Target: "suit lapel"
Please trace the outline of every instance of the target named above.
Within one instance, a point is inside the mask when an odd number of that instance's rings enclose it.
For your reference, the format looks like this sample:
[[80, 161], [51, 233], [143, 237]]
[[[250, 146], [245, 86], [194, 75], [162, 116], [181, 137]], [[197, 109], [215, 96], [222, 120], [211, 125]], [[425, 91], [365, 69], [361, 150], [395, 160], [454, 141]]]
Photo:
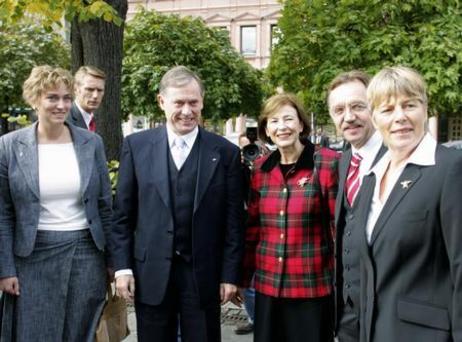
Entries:
[[38, 163], [38, 151], [36, 135], [37, 122], [30, 127], [24, 130], [24, 135], [18, 138], [18, 144], [14, 144], [13, 148], [19, 168], [20, 168], [24, 175], [25, 180], [33, 194], [38, 198], [40, 198]]
[[84, 135], [77, 129], [71, 125], [68, 125], [72, 136], [74, 149], [76, 154], [81, 179], [80, 184], [80, 188], [81, 194], [84, 194], [88, 186], [91, 176], [94, 165], [95, 159], [95, 141], [88, 136]]
[[198, 207], [199, 207], [200, 203], [216, 169], [216, 168], [220, 161], [220, 154], [215, 150], [216, 146], [213, 145], [208, 136], [209, 133], [204, 130], [200, 128], [199, 131], [199, 151], [198, 172], [196, 188], [195, 194], [194, 209], [195, 213]]
[[338, 227], [340, 215], [341, 211], [343, 207], [344, 193], [344, 189], [347, 173], [351, 158], [352, 154], [351, 149], [345, 152], [341, 159], [339, 166], [339, 185], [338, 189], [339, 189], [336, 199], [335, 216], [335, 223], [336, 227]]
[[379, 234], [385, 225], [388, 219], [392, 214], [397, 206], [408, 192], [411, 187], [415, 184], [420, 177], [421, 173], [419, 167], [411, 164], [406, 167], [397, 181], [392, 190], [384, 206], [374, 227], [371, 239], [371, 244], [373, 244]]
[[151, 171], [148, 177], [153, 177], [153, 180], [159, 195], [165, 206], [171, 210], [170, 190], [168, 168], [168, 153], [169, 149], [166, 129], [165, 127], [156, 132], [156, 134], [152, 138], [151, 150], [150, 154]]

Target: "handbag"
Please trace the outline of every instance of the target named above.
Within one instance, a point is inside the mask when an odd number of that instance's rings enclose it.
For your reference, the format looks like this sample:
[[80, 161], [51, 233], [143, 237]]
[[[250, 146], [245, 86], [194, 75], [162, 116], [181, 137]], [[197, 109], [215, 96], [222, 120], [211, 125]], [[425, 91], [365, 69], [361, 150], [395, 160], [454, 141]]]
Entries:
[[114, 294], [110, 282], [107, 288], [107, 296], [105, 305], [97, 329], [95, 339], [96, 342], [119, 342], [121, 341], [130, 334], [128, 326], [127, 309], [126, 303], [124, 299]]

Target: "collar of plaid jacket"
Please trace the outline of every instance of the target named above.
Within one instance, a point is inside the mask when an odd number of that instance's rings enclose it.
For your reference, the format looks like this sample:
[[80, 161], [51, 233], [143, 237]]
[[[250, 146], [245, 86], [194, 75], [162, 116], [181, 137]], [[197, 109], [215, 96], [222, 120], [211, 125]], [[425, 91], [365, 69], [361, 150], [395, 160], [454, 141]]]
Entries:
[[[309, 141], [305, 141], [301, 143], [303, 143], [305, 147], [295, 165], [295, 170], [302, 169], [314, 169], [314, 158], [315, 146]], [[271, 172], [273, 168], [279, 164], [281, 157], [279, 150], [276, 150], [268, 156], [268, 158], [262, 163], [261, 170], [264, 172]]]

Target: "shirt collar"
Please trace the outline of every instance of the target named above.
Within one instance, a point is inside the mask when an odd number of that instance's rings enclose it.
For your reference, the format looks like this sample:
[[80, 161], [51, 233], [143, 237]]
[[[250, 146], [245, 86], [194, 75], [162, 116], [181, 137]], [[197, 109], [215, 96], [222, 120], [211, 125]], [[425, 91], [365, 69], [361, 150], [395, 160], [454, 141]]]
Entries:
[[[428, 166], [435, 165], [435, 156], [437, 144], [436, 140], [429, 134], [431, 133], [426, 133], [424, 137], [410, 156], [407, 160], [403, 167], [403, 168], [409, 164], [412, 164], [424, 166]], [[373, 173], [379, 176], [383, 174], [388, 166], [391, 159], [390, 151], [387, 151], [381, 159], [367, 174]]]
[[169, 147], [172, 148], [177, 137], [181, 137], [185, 142], [189, 149], [191, 149], [198, 135], [199, 130], [197, 126], [190, 132], [186, 134], [181, 136], [177, 134], [170, 128], [168, 124], [166, 124], [168, 141]]
[[383, 141], [381, 135], [376, 131], [369, 139], [366, 143], [365, 145], [358, 149], [354, 148], [354, 146], [350, 147], [352, 148], [352, 154], [358, 153], [364, 160], [374, 160], [375, 157], [379, 150], [382, 145]]
[[[295, 170], [302, 169], [314, 169], [314, 161], [313, 157], [315, 149], [314, 145], [309, 141], [304, 141], [303, 144], [305, 145], [304, 149], [301, 154], [295, 165]], [[263, 163], [260, 169], [265, 172], [270, 172], [275, 166], [279, 164], [281, 156], [279, 150], [275, 150], [275, 151], [271, 153], [268, 157]]]
[[75, 103], [77, 107], [81, 113], [85, 122], [88, 127], [91, 119], [91, 113], [89, 113], [82, 109], [82, 108], [75, 100]]

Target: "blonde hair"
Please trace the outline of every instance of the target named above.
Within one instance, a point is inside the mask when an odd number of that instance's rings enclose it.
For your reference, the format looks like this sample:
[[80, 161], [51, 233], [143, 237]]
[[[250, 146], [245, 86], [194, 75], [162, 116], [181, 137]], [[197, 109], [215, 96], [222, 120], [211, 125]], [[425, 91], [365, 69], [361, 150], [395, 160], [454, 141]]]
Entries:
[[298, 118], [303, 124], [303, 129], [300, 135], [301, 139], [308, 137], [310, 133], [310, 123], [309, 119], [306, 114], [301, 103], [295, 95], [291, 93], [282, 93], [274, 95], [265, 101], [260, 115], [258, 121], [258, 131], [260, 139], [272, 144], [272, 140], [266, 135], [266, 129], [268, 118], [272, 116], [284, 106], [288, 105], [294, 108], [297, 112]]
[[30, 106], [34, 107], [39, 99], [43, 94], [45, 92], [56, 87], [61, 84], [65, 85], [68, 90], [72, 95], [73, 91], [73, 78], [70, 72], [64, 69], [57, 67], [52, 67], [48, 65], [40, 65], [42, 66], [37, 66], [32, 69], [31, 73], [23, 85], [23, 98]]
[[101, 79], [104, 81], [106, 80], [106, 75], [103, 71], [96, 67], [89, 65], [85, 66], [81, 66], [77, 71], [74, 76], [76, 85], [81, 85], [85, 76], [89, 75], [93, 77]]
[[403, 66], [395, 66], [393, 67], [386, 67], [379, 71], [372, 79], [367, 89], [367, 99], [372, 111], [382, 103], [389, 103], [391, 100], [403, 95], [412, 98], [416, 98], [421, 101], [426, 106], [428, 102], [426, 91], [426, 84], [422, 76], [415, 70], [411, 68]]

